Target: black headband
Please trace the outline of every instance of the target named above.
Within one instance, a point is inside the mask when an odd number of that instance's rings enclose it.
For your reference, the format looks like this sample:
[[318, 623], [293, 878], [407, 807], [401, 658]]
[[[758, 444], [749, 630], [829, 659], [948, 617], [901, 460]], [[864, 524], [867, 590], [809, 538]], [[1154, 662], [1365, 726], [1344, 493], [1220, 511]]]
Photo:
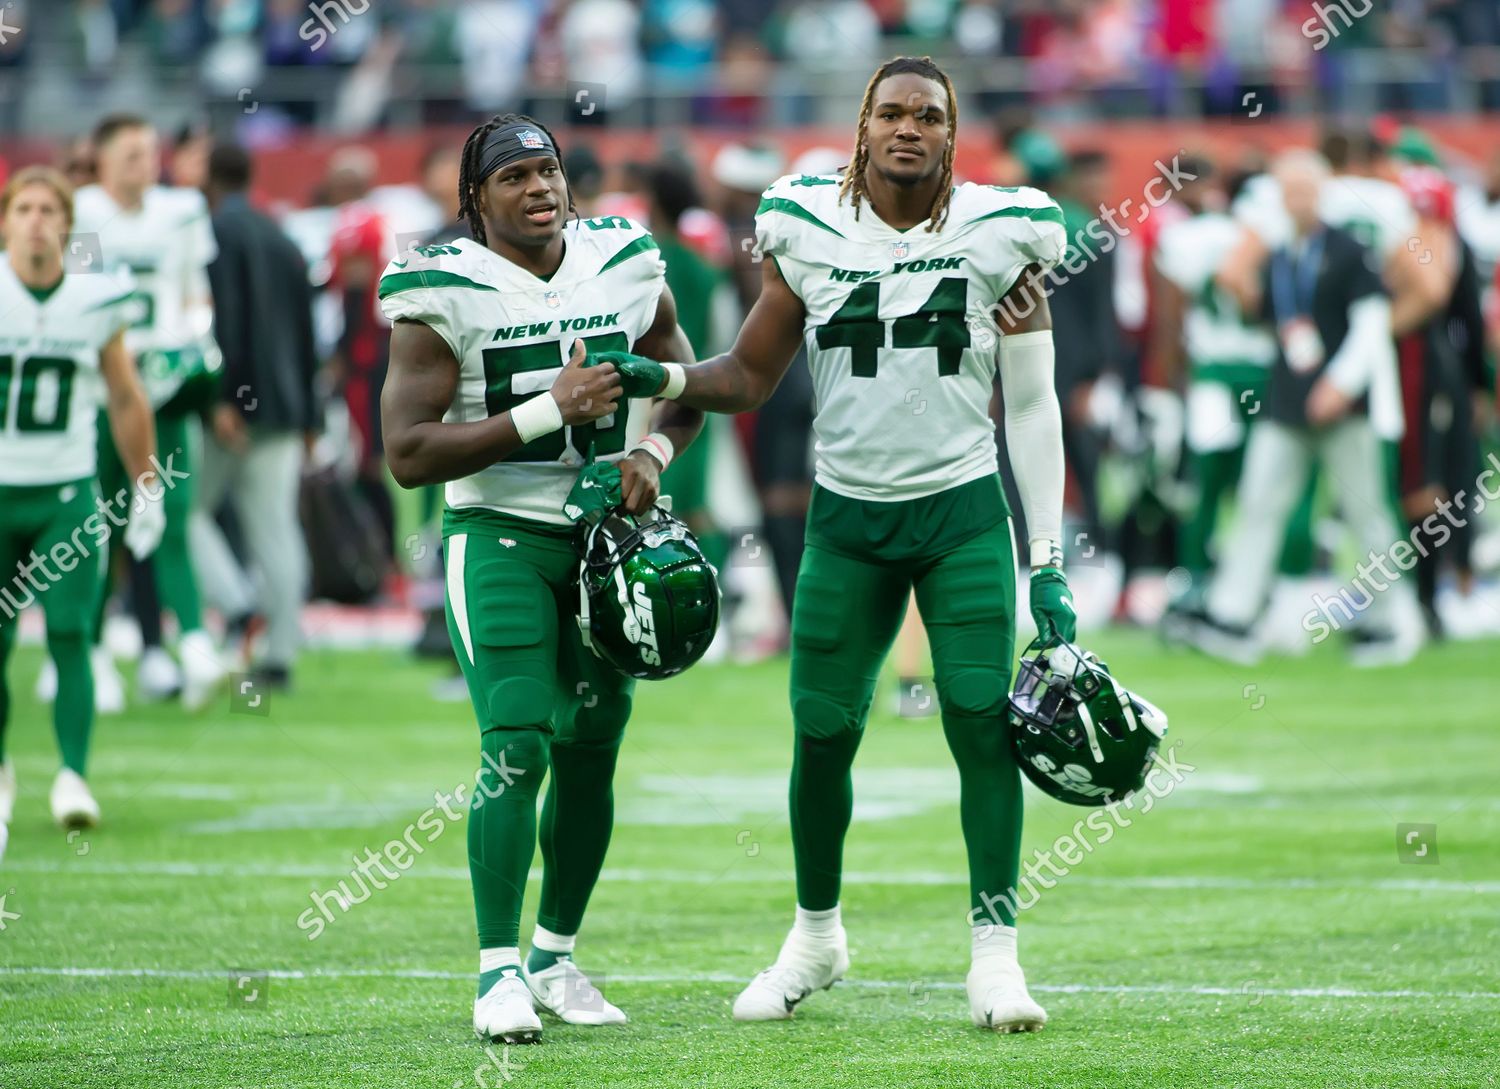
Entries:
[[557, 149], [548, 134], [538, 127], [523, 122], [509, 124], [494, 130], [487, 135], [481, 150], [481, 162], [478, 179], [481, 183], [497, 170], [523, 159], [545, 156], [558, 157]]

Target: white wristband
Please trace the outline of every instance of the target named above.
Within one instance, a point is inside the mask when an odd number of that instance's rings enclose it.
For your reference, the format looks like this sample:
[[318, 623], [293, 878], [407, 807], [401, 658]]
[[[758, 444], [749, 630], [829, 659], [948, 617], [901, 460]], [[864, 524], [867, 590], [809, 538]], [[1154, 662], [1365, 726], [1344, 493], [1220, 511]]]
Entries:
[[669, 438], [660, 432], [654, 432], [645, 436], [632, 447], [629, 452], [633, 453], [641, 450], [645, 451], [658, 461], [663, 471], [669, 466], [675, 455], [675, 447]]
[[684, 391], [686, 380], [685, 368], [679, 363], [664, 363], [663, 367], [667, 374], [667, 378], [664, 386], [657, 396], [665, 399], [674, 400], [680, 396]]
[[550, 392], [543, 392], [512, 408], [509, 413], [513, 424], [523, 443], [528, 443], [538, 438], [561, 429], [564, 423], [560, 408]]
[[1063, 560], [1062, 550], [1057, 542], [1042, 538], [1038, 538], [1030, 541], [1030, 565], [1034, 568], [1048, 566], [1061, 568]]

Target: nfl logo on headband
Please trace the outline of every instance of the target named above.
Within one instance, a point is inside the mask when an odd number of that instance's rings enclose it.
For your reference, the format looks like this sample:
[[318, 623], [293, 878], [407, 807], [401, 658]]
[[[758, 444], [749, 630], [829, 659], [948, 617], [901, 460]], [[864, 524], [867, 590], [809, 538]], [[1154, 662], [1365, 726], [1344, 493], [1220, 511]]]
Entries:
[[542, 149], [546, 146], [543, 137], [538, 133], [529, 129], [525, 129], [517, 134], [517, 138], [522, 146], [528, 149], [537, 150]]

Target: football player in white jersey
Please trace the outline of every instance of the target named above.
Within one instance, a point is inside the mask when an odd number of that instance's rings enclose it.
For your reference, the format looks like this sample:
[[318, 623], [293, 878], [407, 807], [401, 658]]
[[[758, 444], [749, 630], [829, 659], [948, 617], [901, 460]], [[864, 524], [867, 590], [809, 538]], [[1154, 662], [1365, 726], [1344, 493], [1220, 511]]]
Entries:
[[[1217, 282], [1216, 273], [1239, 242], [1243, 228], [1224, 209], [1225, 196], [1213, 163], [1202, 159], [1189, 168], [1198, 176], [1181, 187], [1175, 201], [1190, 214], [1163, 227], [1154, 250], [1158, 305], [1154, 309], [1151, 351], [1172, 385], [1185, 387], [1186, 442], [1198, 495], [1195, 509], [1183, 522], [1179, 539], [1179, 561], [1192, 577], [1191, 585], [1174, 599], [1168, 613], [1168, 634], [1183, 634], [1182, 619], [1200, 608], [1222, 501], [1232, 493], [1240, 475], [1248, 433], [1266, 397], [1266, 386], [1276, 349], [1271, 333], [1247, 320], [1236, 299]], [[1311, 526], [1315, 479], [1310, 481], [1290, 525], [1282, 559], [1282, 574], [1304, 575], [1314, 558]]]
[[[141, 618], [146, 643], [139, 678], [141, 693], [161, 697], [180, 687], [184, 705], [196, 710], [209, 700], [225, 676], [213, 639], [203, 627], [200, 597], [187, 536], [193, 497], [192, 475], [197, 410], [212, 390], [219, 357], [210, 337], [212, 309], [206, 270], [217, 252], [205, 199], [198, 190], [160, 186], [160, 153], [156, 131], [143, 118], [122, 114], [104, 118], [94, 130], [100, 182], [77, 193], [77, 234], [96, 234], [105, 268], [130, 270], [137, 282], [134, 317], [125, 344], [135, 356], [155, 413], [160, 449], [187, 478], [168, 493], [166, 534], [150, 568], [161, 603], [177, 617], [181, 673], [158, 643], [160, 625], [155, 614]], [[100, 477], [107, 491], [125, 474], [107, 433], [100, 431]], [[108, 678], [114, 670], [103, 650], [97, 651], [97, 673]]]
[[[1392, 333], [1396, 338], [1417, 329], [1441, 309], [1446, 301], [1442, 273], [1420, 257], [1422, 247], [1417, 244], [1418, 222], [1410, 199], [1392, 179], [1379, 176], [1384, 150], [1373, 134], [1363, 131], [1331, 131], [1322, 139], [1321, 152], [1334, 171], [1320, 194], [1320, 216], [1329, 225], [1345, 229], [1380, 256], [1384, 281], [1391, 294]], [[1293, 228], [1276, 179], [1267, 173], [1251, 179], [1231, 210], [1245, 229], [1239, 244], [1226, 258], [1219, 274], [1219, 281], [1238, 296], [1247, 310], [1259, 310], [1259, 273], [1270, 253], [1291, 238]], [[1371, 424], [1386, 445], [1394, 469], [1394, 445], [1406, 429], [1396, 368], [1381, 367], [1368, 377]], [[1313, 423], [1335, 419], [1347, 412], [1352, 400], [1328, 383], [1317, 391], [1307, 407]]]
[[797, 882], [797, 918], [773, 966], [756, 977], [734, 1003], [740, 1020], [785, 1019], [804, 997], [841, 979], [849, 963], [839, 904], [842, 847], [852, 813], [851, 770], [878, 676], [913, 589], [929, 634], [944, 731], [961, 775], [960, 815], [969, 859], [972, 962], [966, 985], [975, 1024], [1005, 1032], [1040, 1029], [1047, 1016], [1029, 994], [1017, 957], [1014, 909], [1022, 815], [1021, 786], [1005, 723], [1015, 635], [1015, 558], [988, 408], [997, 364], [1003, 384], [1006, 431], [1030, 531], [1030, 605], [1044, 639], [1074, 639], [1077, 620], [1060, 563], [1064, 466], [1049, 309], [1038, 277], [1064, 255], [1065, 237], [1060, 207], [1040, 190], [953, 184], [957, 101], [950, 81], [928, 58], [897, 58], [879, 68], [863, 96], [854, 157], [843, 175], [785, 177], [766, 190], [756, 223], [765, 285], [731, 352], [687, 368], [668, 363], [660, 396], [716, 412], [746, 412], [764, 403], [805, 340], [817, 397], [815, 486], [792, 620], [791, 700], [796, 739], [789, 796]]
[[[670, 360], [690, 356], [654, 241], [643, 228], [622, 216], [578, 219], [556, 145], [547, 129], [528, 117], [512, 114], [494, 118], [473, 131], [463, 150], [459, 199], [473, 237], [419, 249], [393, 260], [378, 284], [383, 310], [393, 323], [390, 366], [382, 397], [382, 421], [388, 465], [402, 487], [446, 483], [444, 532], [449, 629], [479, 722], [483, 764], [468, 820], [468, 844], [481, 954], [473, 1027], [481, 1036], [511, 1043], [535, 1042], [542, 1034], [533, 999], [574, 1025], [618, 1024], [626, 1019], [578, 970], [571, 956], [587, 902], [601, 870], [612, 828], [612, 777], [635, 683], [586, 650], [574, 619], [577, 603], [571, 503], [590, 500], [643, 512], [659, 497], [659, 473], [702, 427], [702, 413], [667, 403], [653, 410], [649, 393], [660, 384], [661, 367], [644, 360], [630, 371], [585, 357], [632, 349]], [[520, 906], [539, 831], [544, 873], [532, 949], [523, 964], [519, 950]], [[538, 828], [536, 797], [549, 769], [551, 780]]]
[[[63, 247], [72, 225], [72, 189], [61, 174], [46, 167], [28, 167], [13, 175], [0, 195], [0, 224], [6, 251], [0, 262], [0, 846], [17, 796], [14, 772], [3, 752], [11, 705], [4, 672], [21, 610], [37, 601], [45, 611], [48, 651], [60, 680], [52, 716], [63, 763], [49, 796], [54, 819], [68, 828], [96, 824], [101, 813], [84, 779], [94, 711], [93, 683], [88, 650], [108, 542], [120, 526], [125, 545], [137, 556], [149, 556], [161, 538], [165, 512], [153, 463], [155, 447], [151, 409], [124, 341], [133, 284], [99, 270], [65, 271]], [[129, 469], [135, 490], [100, 495], [95, 456], [96, 417], [103, 415]]]

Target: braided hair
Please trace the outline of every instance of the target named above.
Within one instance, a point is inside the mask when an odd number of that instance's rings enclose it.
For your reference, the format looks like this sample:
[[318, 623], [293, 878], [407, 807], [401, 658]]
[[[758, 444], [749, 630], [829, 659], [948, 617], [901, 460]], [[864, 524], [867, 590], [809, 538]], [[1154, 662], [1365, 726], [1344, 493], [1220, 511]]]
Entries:
[[561, 160], [561, 150], [549, 129], [534, 118], [518, 113], [508, 113], [494, 116], [474, 129], [466, 140], [461, 154], [459, 184], [459, 213], [467, 221], [472, 237], [480, 243], [487, 245], [486, 232], [479, 208], [478, 191], [483, 180], [479, 176], [482, 165], [484, 143], [492, 131], [514, 124], [524, 124], [542, 131], [559, 151], [559, 169], [562, 173], [568, 196], [567, 211], [576, 214], [571, 187]]
[[953, 164], [956, 150], [957, 100], [952, 82], [930, 57], [901, 56], [889, 60], [876, 71], [867, 85], [861, 106], [856, 135], [856, 150], [841, 184], [839, 196], [841, 202], [846, 195], [852, 198], [855, 217], [859, 217], [861, 202], [869, 199], [865, 178], [869, 162], [867, 126], [873, 112], [875, 93], [879, 84], [888, 77], [904, 74], [914, 74], [939, 83], [946, 91], [949, 134], [943, 158], [941, 184], [926, 230], [931, 232], [940, 230], [946, 221], [953, 190]]

